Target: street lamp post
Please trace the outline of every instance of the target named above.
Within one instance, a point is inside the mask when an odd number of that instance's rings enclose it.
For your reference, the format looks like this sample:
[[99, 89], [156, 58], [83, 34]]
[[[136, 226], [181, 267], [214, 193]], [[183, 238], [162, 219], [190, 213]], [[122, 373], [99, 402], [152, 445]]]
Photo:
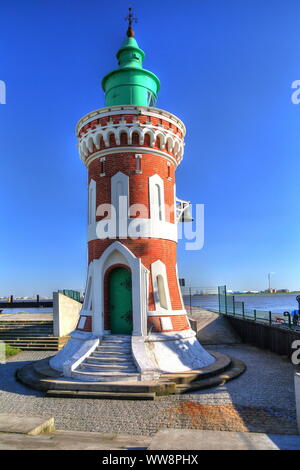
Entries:
[[273, 272], [269, 272], [271, 273], [268, 273], [268, 277], [269, 291], [271, 294], [271, 275], [276, 273]]

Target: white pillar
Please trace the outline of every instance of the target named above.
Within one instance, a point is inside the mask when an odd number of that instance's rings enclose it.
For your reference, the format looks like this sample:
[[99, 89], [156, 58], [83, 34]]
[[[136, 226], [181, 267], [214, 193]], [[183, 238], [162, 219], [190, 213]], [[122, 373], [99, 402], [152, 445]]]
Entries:
[[297, 419], [298, 432], [300, 435], [300, 374], [298, 371], [294, 376], [295, 394], [296, 407]]
[[132, 300], [133, 322], [133, 329], [132, 336], [142, 336], [142, 299], [143, 297], [141, 291], [141, 285], [142, 275], [141, 271], [142, 265], [140, 259], [136, 258], [131, 264], [132, 272]]
[[103, 336], [104, 332], [104, 316], [103, 287], [102, 266], [100, 267], [99, 259], [95, 262], [94, 260], [93, 278], [92, 285], [92, 301], [93, 321], [93, 325], [92, 332], [97, 336]]

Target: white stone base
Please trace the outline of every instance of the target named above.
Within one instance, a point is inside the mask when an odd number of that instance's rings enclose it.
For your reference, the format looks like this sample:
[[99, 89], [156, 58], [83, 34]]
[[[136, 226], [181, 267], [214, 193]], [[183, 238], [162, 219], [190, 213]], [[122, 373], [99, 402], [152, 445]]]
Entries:
[[300, 374], [298, 371], [294, 376], [295, 394], [296, 407], [297, 419], [298, 432], [300, 435]]
[[[203, 368], [213, 363], [216, 359], [206, 351], [199, 343], [193, 330], [190, 329], [175, 333], [166, 333], [152, 334], [146, 337], [140, 336], [131, 336], [131, 342], [133, 358], [140, 375], [140, 380], [154, 380], [158, 379], [161, 373], [178, 373]], [[62, 372], [65, 377], [74, 377], [74, 372], [81, 362], [90, 355], [101, 342], [101, 338], [89, 333], [74, 331], [65, 347], [56, 355], [50, 359], [50, 365], [52, 368]], [[99, 380], [96, 377], [91, 380]]]
[[203, 368], [211, 364], [215, 361], [215, 358], [206, 351], [197, 340], [195, 332], [192, 330], [186, 330], [176, 333], [170, 333], [154, 334], [147, 338], [145, 342], [145, 346], [148, 355], [156, 365], [156, 370], [162, 373], [171, 373], [184, 372], [190, 370]]
[[92, 353], [99, 343], [99, 337], [94, 336], [90, 333], [81, 332], [76, 330], [71, 333], [71, 337], [63, 349], [50, 359], [49, 363], [52, 368], [61, 372], [63, 372], [63, 376], [71, 377], [72, 370], [73, 370], [87, 357]]
[[166, 333], [152, 334], [147, 337], [132, 337], [132, 350], [135, 362], [141, 374], [156, 376], [161, 373], [176, 373], [206, 367], [214, 362], [215, 358], [206, 351], [199, 343], [193, 330], [189, 329], [176, 333]]

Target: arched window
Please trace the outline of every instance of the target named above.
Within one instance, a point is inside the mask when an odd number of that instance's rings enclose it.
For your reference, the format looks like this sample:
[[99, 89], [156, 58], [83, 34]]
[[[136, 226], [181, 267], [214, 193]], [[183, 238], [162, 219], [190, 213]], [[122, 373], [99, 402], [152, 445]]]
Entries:
[[118, 236], [126, 237], [125, 233], [123, 233], [125, 229], [125, 224], [127, 229], [127, 224], [129, 201], [129, 177], [121, 172], [117, 172], [111, 179], [111, 203], [115, 210], [116, 219], [118, 228], [117, 230]]
[[132, 137], [132, 145], [139, 145], [139, 134], [137, 132], [133, 132]]
[[111, 147], [115, 147], [116, 145], [115, 135], [112, 132], [109, 136], [109, 146]]
[[154, 189], [154, 202], [156, 209], [156, 210], [154, 213], [156, 218], [161, 221], [162, 219], [162, 204], [161, 189], [159, 184], [155, 184]]
[[150, 136], [147, 132], [144, 137], [144, 145], [148, 147], [150, 147], [151, 143], [150, 145]]
[[127, 145], [128, 143], [128, 137], [126, 133], [124, 132], [122, 132], [120, 136], [120, 142], [121, 146]]
[[88, 207], [88, 224], [92, 224], [95, 223], [96, 217], [96, 182], [93, 180], [90, 181], [89, 188]]
[[166, 309], [168, 308], [167, 301], [166, 293], [164, 284], [164, 280], [162, 275], [157, 275], [156, 279], [157, 281], [158, 295], [159, 303], [161, 307]]
[[161, 177], [157, 174], [150, 177], [149, 180], [150, 207], [150, 213], [151, 219], [155, 219], [157, 221], [165, 221], [165, 211], [164, 188], [164, 183]]

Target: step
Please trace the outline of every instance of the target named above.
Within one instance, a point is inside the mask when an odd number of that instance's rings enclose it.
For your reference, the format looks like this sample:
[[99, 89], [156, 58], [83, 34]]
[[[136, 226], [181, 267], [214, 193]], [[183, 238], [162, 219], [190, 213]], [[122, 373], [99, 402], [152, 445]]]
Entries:
[[105, 335], [104, 337], [103, 335], [102, 341], [117, 340], [131, 341], [131, 336], [129, 335]]
[[36, 324], [26, 323], [22, 324], [15, 322], [11, 323], [5, 322], [1, 322], [0, 320], [0, 327], [3, 328], [50, 328], [54, 325], [52, 323], [46, 324]]
[[94, 351], [89, 357], [90, 360], [92, 358], [96, 360], [99, 359], [99, 360], [106, 359], [116, 359], [132, 361], [132, 356], [131, 351], [127, 353], [117, 352], [112, 353], [100, 352], [101, 351], [96, 352]]
[[10, 344], [11, 347], [14, 347], [23, 350], [34, 350], [53, 351], [58, 351], [59, 349], [59, 345], [54, 345], [48, 346], [50, 345], [45, 346], [39, 345], [22, 345]]
[[58, 349], [60, 345], [56, 344], [49, 345], [25, 344], [21, 344], [7, 343], [12, 347], [14, 347], [20, 349], [24, 349], [33, 348], [37, 350], [58, 350]]
[[42, 337], [53, 336], [53, 331], [33, 332], [34, 331], [22, 332], [17, 332], [9, 330], [8, 330], [4, 332], [0, 332], [0, 337], [10, 336], [11, 337], [15, 336], [30, 337], [34, 337], [38, 336]]
[[83, 361], [79, 366], [80, 367], [82, 366], [94, 368], [96, 370], [101, 368], [104, 370], [113, 370], [118, 369], [116, 370], [127, 369], [132, 369], [135, 371], [137, 370], [135, 364], [132, 362], [119, 363], [119, 362], [115, 363], [109, 362], [87, 362]]
[[101, 382], [109, 382], [130, 381], [138, 381], [140, 377], [140, 374], [117, 372], [100, 372], [102, 373], [97, 372], [85, 371], [76, 370], [72, 372], [72, 378], [76, 378], [80, 380], [94, 381]]
[[[92, 392], [121, 393], [121, 392], [132, 393], [152, 393], [159, 392], [159, 390], [162, 386], [165, 388], [170, 389], [170, 383], [166, 383], [152, 382], [147, 383], [140, 381], [134, 381], [132, 384], [128, 381], [123, 383], [120, 381], [118, 382], [82, 381], [82, 377], [81, 380], [77, 381], [73, 379], [67, 380], [53, 379], [52, 386], [51, 390], [63, 391], [65, 390], [87, 392], [85, 391]], [[175, 392], [175, 388], [173, 386], [173, 393]]]
[[0, 328], [0, 332], [12, 331], [21, 332], [26, 332], [30, 331], [34, 332], [53, 331], [53, 327], [47, 327], [43, 328], [39, 327], [19, 327], [21, 328], [12, 327], [2, 328], [4, 327]]
[[104, 345], [109, 344], [125, 344], [127, 345], [131, 343], [131, 340], [114, 339], [111, 339], [107, 340], [101, 340], [100, 344]]
[[0, 325], [3, 326], [9, 325], [12, 326], [20, 326], [18, 325], [25, 326], [48, 326], [53, 325], [53, 321], [20, 321], [14, 320], [16, 321], [3, 320], [2, 322], [0, 315]]
[[137, 373], [137, 368], [132, 364], [128, 366], [127, 365], [103, 364], [93, 364], [82, 362], [79, 366], [78, 370], [87, 370], [95, 372], [120, 372]]
[[117, 357], [123, 357], [121, 358], [127, 357], [131, 357], [132, 355], [132, 351], [130, 350], [106, 350], [102, 349], [104, 350], [99, 350], [95, 351], [90, 355], [93, 355], [95, 357], [103, 356], [110, 357], [116, 356]]
[[95, 350], [96, 351], [102, 351], [106, 350], [109, 351], [113, 350], [120, 351], [124, 350], [131, 351], [131, 345], [117, 344], [99, 344]]
[[133, 362], [132, 356], [124, 357], [120, 357], [110, 356], [106, 357], [100, 356], [94, 357], [92, 354], [91, 356], [85, 359], [85, 362], [93, 364], [94, 363], [100, 363], [98, 362], [104, 363], [108, 363], [106, 364], [113, 363], [128, 364], [132, 364]]
[[38, 334], [34, 335], [31, 334], [30, 336], [28, 335], [19, 335], [21, 334], [15, 335], [10, 334], [2, 335], [0, 333], [0, 339], [10, 338], [33, 339], [37, 339], [35, 338], [42, 339], [48, 339], [53, 337], [52, 333], [46, 336], [42, 336]]
[[46, 340], [38, 339], [39, 340], [27, 339], [10, 338], [6, 338], [4, 342], [7, 343], [12, 343], [10, 342], [17, 343], [25, 343], [44, 344], [51, 344], [60, 342], [56, 339], [52, 339], [47, 341]]
[[156, 396], [156, 392], [150, 393], [143, 393], [139, 392], [135, 393], [125, 392], [111, 392], [83, 391], [61, 390], [49, 390], [46, 392], [47, 396], [55, 397], [84, 398], [96, 398], [119, 399], [131, 399], [138, 400], [136, 399], [149, 400], [154, 400]]

